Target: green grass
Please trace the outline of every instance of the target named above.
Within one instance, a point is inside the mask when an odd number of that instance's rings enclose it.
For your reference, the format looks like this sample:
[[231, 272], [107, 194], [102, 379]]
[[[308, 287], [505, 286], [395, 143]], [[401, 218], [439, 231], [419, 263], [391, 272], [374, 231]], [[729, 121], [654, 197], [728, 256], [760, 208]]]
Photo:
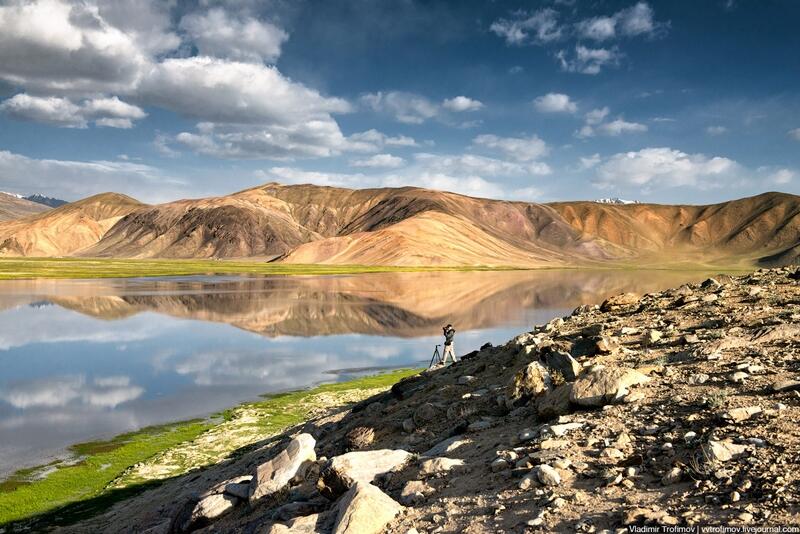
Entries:
[[294, 265], [251, 260], [244, 261], [228, 260], [159, 260], [56, 258], [1, 258], [0, 263], [0, 280], [47, 278], [68, 279], [142, 277], [188, 275], [214, 275], [237, 274], [274, 275], [302, 275], [351, 274], [385, 272], [465, 271], [488, 270], [515, 270], [511, 267], [494, 267], [480, 266], [458, 267], [411, 267], [389, 266], [335, 265]]
[[[107, 441], [97, 441], [75, 445], [71, 449], [78, 461], [72, 465], [56, 463], [18, 471], [0, 485], [0, 526], [11, 523], [34, 519], [35, 526], [70, 523], [102, 511], [115, 502], [152, 486], [153, 482], [135, 481], [112, 489], [110, 485], [131, 466], [146, 461], [158, 453], [192, 441], [207, 431], [212, 431], [220, 419], [225, 420], [231, 417], [232, 409], [205, 420], [195, 420], [147, 428], [119, 436]], [[253, 407], [270, 412], [263, 422], [265, 429], [276, 434], [289, 427], [306, 420], [313, 409], [320, 407], [309, 400], [322, 393], [335, 394], [352, 390], [361, 390], [387, 387], [420, 370], [399, 370], [344, 382], [322, 385], [312, 389], [267, 396], [263, 400], [244, 404], [243, 407]], [[54, 469], [46, 476], [41, 478], [36, 475], [47, 469]], [[186, 466], [187, 472], [197, 466]]]

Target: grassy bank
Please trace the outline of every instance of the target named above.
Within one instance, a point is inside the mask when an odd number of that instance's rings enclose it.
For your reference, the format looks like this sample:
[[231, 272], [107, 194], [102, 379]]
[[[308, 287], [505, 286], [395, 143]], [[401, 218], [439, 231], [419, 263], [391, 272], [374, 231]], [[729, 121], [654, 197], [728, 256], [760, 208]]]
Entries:
[[387, 272], [509, 270], [513, 268], [470, 266], [472, 267], [411, 267], [344, 265], [294, 265], [251, 260], [246, 261], [201, 259], [197, 260], [154, 260], [108, 259], [52, 258], [1, 258], [0, 263], [0, 280], [47, 278], [67, 279], [144, 277], [161, 276], [242, 274], [271, 275], [303, 275], [350, 274]]
[[0, 525], [39, 517], [37, 524], [68, 523], [98, 512], [137, 489], [144, 489], [161, 480], [218, 462], [239, 450], [307, 419], [316, 413], [330, 407], [356, 401], [389, 387], [403, 377], [415, 374], [419, 370], [400, 370], [345, 382], [323, 385], [311, 389], [269, 396], [260, 401], [243, 404], [205, 420], [197, 420], [149, 428], [119, 436], [109, 441], [85, 443], [71, 447], [77, 461], [71, 465], [63, 463], [18, 471], [0, 485]]

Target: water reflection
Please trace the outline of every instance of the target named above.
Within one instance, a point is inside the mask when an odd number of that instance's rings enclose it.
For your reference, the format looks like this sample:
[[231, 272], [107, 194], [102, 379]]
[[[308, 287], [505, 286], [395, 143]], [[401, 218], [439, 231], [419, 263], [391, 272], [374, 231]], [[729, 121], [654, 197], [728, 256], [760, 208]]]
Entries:
[[0, 473], [56, 455], [71, 443], [115, 434], [149, 425], [208, 414], [266, 392], [297, 388], [323, 381], [352, 376], [353, 370], [397, 367], [426, 361], [444, 323], [451, 322], [458, 328], [457, 351], [464, 354], [487, 341], [502, 342], [529, 326], [569, 312], [573, 308], [623, 291], [648, 292], [703, 277], [704, 273], [652, 272], [519, 271], [474, 273], [397, 273], [351, 276], [250, 278], [230, 277], [202, 277], [84, 281], [30, 281], [0, 282]]

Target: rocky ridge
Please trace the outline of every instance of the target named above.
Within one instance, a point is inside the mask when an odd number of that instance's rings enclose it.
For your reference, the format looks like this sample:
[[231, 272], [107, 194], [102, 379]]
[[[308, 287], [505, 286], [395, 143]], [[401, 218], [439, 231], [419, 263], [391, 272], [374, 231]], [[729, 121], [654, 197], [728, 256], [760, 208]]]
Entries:
[[186, 475], [111, 508], [106, 514], [66, 529], [70, 531], [166, 532], [376, 532], [626, 532], [629, 525], [788, 525], [800, 522], [800, 470], [796, 463], [800, 450], [800, 270], [782, 268], [733, 277], [721, 275], [696, 284], [644, 295], [622, 294], [597, 305], [582, 305], [569, 316], [555, 319], [498, 347], [487, 345], [448, 368], [430, 370], [397, 383], [391, 390], [297, 427], [262, 447], [199, 473]]

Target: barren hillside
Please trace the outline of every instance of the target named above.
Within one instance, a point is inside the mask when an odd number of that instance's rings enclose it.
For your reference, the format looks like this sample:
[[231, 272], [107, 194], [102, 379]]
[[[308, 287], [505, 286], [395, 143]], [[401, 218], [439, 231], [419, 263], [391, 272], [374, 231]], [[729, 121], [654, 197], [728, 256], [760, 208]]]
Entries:
[[44, 212], [50, 210], [47, 206], [11, 195], [0, 192], [0, 221], [12, 220]]

